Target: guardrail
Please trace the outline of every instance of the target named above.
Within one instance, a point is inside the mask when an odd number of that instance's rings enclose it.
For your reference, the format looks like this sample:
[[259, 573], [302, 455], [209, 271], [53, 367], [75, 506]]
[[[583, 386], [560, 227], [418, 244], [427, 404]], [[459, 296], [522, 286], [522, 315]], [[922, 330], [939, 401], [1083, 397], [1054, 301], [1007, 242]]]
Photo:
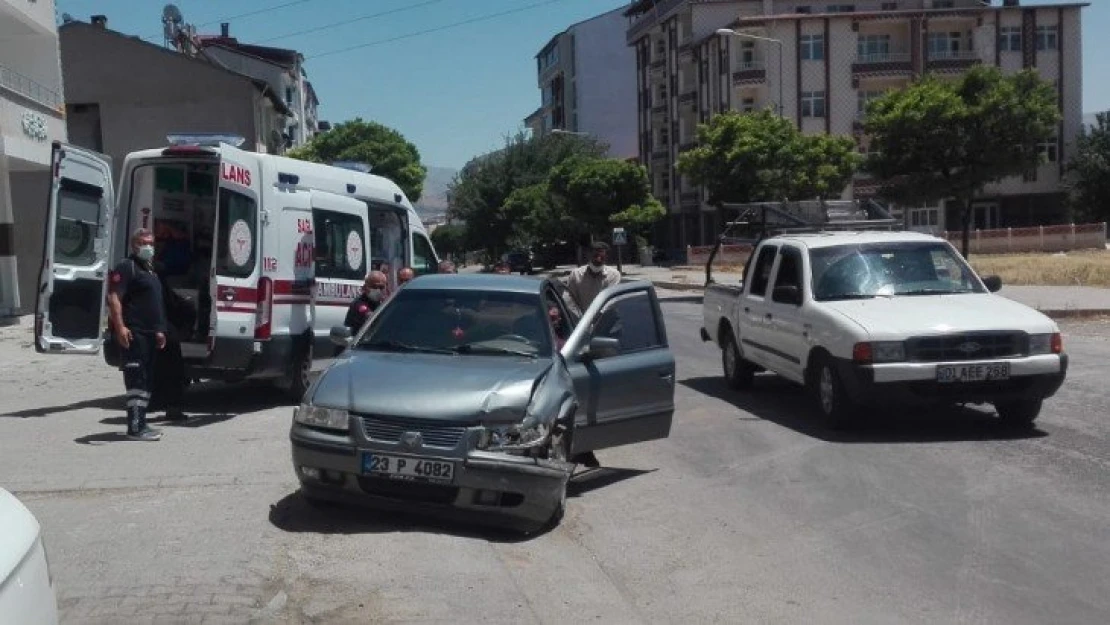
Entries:
[[59, 92], [0, 64], [0, 86], [42, 105], [55, 110], [61, 106], [62, 100]]

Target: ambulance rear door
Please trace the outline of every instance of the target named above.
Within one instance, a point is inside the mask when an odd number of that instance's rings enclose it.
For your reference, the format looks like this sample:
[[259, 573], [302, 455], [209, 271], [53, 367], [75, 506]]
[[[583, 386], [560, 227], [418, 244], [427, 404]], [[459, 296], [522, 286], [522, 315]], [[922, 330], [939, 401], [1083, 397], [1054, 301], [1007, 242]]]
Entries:
[[116, 206], [110, 160], [108, 156], [54, 141], [51, 159], [51, 180], [44, 238], [44, 249], [36, 297], [35, 346], [38, 353], [73, 353], [96, 354], [100, 352], [106, 312], [106, 276], [111, 268], [111, 254]]

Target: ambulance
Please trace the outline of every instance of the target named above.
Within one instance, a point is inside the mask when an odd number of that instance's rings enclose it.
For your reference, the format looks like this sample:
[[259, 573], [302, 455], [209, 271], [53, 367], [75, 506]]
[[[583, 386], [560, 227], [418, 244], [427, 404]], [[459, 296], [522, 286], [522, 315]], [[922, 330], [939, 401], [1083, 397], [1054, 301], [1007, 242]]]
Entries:
[[130, 234], [139, 227], [151, 230], [156, 237], [156, 265], [170, 287], [197, 311], [195, 322], [181, 340], [187, 380], [272, 380], [298, 401], [307, 387], [312, 361], [335, 355], [329, 337], [331, 327], [341, 325], [368, 272], [377, 268], [386, 272], [390, 288], [396, 288], [398, 270], [408, 265], [419, 275], [436, 272], [439, 260], [423, 223], [402, 190], [389, 179], [363, 171], [240, 150], [241, 137], [175, 134], [167, 147], [130, 153], [125, 157], [117, 190], [109, 157], [81, 148], [56, 142], [52, 145], [52, 176], [34, 328], [36, 351], [47, 354], [100, 354], [107, 334], [106, 278], [113, 266], [129, 254]]

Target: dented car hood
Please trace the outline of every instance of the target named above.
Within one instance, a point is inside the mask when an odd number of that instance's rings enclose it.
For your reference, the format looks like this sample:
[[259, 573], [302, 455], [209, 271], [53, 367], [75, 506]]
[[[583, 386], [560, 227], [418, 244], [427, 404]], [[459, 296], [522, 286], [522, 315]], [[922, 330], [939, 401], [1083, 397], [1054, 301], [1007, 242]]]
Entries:
[[[422, 354], [349, 350], [326, 370], [314, 384], [308, 395], [314, 405], [342, 409], [361, 414], [442, 420], [470, 423], [507, 423], [520, 421], [533, 405], [533, 394], [537, 402], [557, 407], [562, 400], [573, 393], [573, 384], [559, 360], [548, 358], [531, 359], [509, 356]], [[558, 362], [556, 374], [547, 375]]]

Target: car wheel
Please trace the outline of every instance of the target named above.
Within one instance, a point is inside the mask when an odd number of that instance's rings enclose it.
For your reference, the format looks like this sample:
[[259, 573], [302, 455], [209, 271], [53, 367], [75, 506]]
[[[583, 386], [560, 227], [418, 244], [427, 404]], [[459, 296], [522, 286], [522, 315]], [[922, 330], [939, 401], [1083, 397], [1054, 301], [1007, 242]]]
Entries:
[[1028, 401], [1000, 402], [994, 405], [1003, 425], [1024, 428], [1032, 427], [1042, 408], [1043, 400], [1039, 399]]
[[824, 357], [819, 360], [814, 373], [811, 378], [812, 391], [815, 397], [819, 413], [831, 428], [839, 430], [850, 426], [856, 415], [857, 408], [846, 393], [842, 382], [834, 364], [830, 358]]
[[731, 332], [726, 332], [723, 338], [725, 343], [722, 349], [722, 364], [725, 380], [729, 387], [735, 390], [749, 389], [753, 384], [755, 371], [754, 366], [744, 360]]
[[303, 398], [311, 382], [311, 372], [313, 352], [312, 341], [308, 339], [305, 345], [298, 350], [291, 364], [291, 369], [289, 373], [288, 394], [293, 401], [299, 403]]

